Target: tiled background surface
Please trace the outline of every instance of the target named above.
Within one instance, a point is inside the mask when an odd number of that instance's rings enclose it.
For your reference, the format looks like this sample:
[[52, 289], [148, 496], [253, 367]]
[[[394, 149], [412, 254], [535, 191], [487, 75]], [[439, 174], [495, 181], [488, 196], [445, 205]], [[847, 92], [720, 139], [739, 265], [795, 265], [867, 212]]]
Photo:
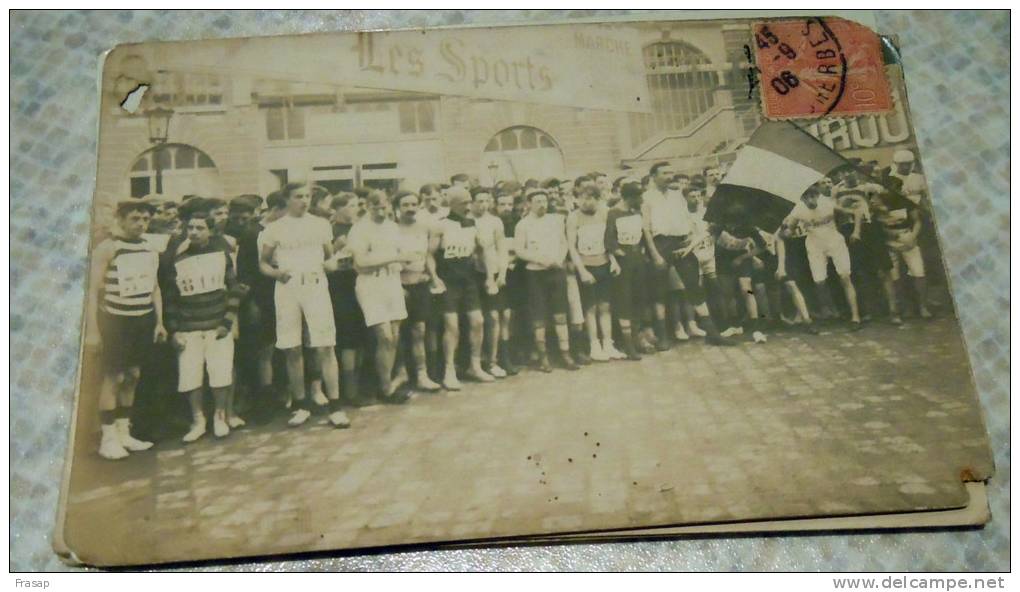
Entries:
[[[649, 570], [1008, 570], [1010, 457], [1008, 437], [1009, 199], [1009, 18], [1007, 12], [896, 12], [877, 14], [879, 30], [898, 34], [917, 132], [959, 310], [995, 455], [997, 472], [989, 488], [994, 521], [982, 530], [878, 534], [683, 540], [633, 543], [354, 554], [221, 566], [213, 569], [452, 570], [644, 569]], [[95, 163], [97, 56], [117, 43], [161, 39], [189, 39], [406, 26], [523, 22], [593, 16], [590, 12], [530, 12], [444, 11], [395, 14], [382, 11], [345, 12], [172, 12], [121, 11], [102, 13], [66, 12], [14, 12], [11, 17], [11, 405], [10, 568], [15, 569], [62, 569], [49, 547], [71, 408], [85, 270], [87, 227]]]

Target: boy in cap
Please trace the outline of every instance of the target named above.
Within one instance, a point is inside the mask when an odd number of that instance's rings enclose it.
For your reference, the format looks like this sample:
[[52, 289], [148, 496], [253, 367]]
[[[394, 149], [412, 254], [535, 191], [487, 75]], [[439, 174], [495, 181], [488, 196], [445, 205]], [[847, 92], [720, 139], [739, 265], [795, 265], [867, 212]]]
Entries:
[[93, 252], [86, 312], [86, 345], [102, 349], [103, 375], [99, 398], [101, 430], [100, 457], [112, 460], [126, 458], [130, 452], [147, 450], [153, 443], [135, 439], [130, 432], [130, 419], [141, 368], [154, 343], [163, 341], [168, 337], [162, 321], [162, 296], [158, 282], [159, 256], [143, 237], [155, 208], [150, 202], [137, 200], [119, 202], [116, 209], [117, 227], [112, 237], [99, 244]]

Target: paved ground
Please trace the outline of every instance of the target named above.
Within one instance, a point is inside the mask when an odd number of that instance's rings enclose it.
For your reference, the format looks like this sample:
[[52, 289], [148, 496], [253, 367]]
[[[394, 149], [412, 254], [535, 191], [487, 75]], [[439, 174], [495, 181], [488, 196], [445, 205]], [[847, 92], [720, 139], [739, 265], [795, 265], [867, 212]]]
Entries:
[[722, 349], [690, 344], [636, 363], [605, 363], [580, 372], [526, 373], [495, 385], [471, 385], [463, 393], [421, 396], [406, 407], [373, 407], [352, 412], [353, 428], [333, 431], [322, 421], [293, 430], [276, 424], [190, 445], [166, 444], [117, 463], [103, 462], [90, 450], [77, 458], [69, 509], [69, 542], [86, 558], [100, 550], [104, 559], [166, 560], [347, 547], [691, 522], [956, 507], [967, 501], [958, 477], [965, 468], [978, 477], [991, 472], [991, 460], [968, 372], [964, 347], [953, 320], [947, 319], [897, 328], [875, 324], [853, 335], [835, 327], [819, 336], [774, 334], [767, 344]]

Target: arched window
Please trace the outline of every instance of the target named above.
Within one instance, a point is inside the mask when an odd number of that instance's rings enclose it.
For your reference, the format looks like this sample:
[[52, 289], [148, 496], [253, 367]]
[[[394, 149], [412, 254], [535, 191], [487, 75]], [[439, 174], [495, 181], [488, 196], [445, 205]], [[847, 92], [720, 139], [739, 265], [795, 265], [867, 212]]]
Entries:
[[670, 41], [650, 44], [644, 48], [643, 55], [653, 114], [631, 114], [632, 144], [637, 146], [655, 135], [683, 129], [714, 106], [719, 81], [709, 59], [699, 50], [686, 42]]
[[552, 176], [561, 177], [564, 171], [564, 166], [562, 154], [557, 144], [550, 135], [540, 129], [528, 126], [514, 126], [498, 132], [489, 140], [484, 149], [479, 179], [492, 184], [502, 180], [515, 180], [522, 182], [529, 178], [541, 179]]
[[191, 194], [197, 195], [214, 196], [219, 193], [219, 185], [218, 172], [214, 162], [207, 154], [196, 148], [183, 144], [166, 144], [153, 147], [139, 155], [134, 162], [129, 172], [130, 192], [131, 197], [142, 197], [152, 194], [158, 194], [175, 199]]

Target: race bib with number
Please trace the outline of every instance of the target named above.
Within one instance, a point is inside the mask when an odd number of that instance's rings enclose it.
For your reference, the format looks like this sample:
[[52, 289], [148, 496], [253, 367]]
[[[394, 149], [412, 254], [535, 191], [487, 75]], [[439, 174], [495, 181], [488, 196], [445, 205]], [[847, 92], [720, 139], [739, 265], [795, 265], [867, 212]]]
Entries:
[[444, 233], [442, 241], [443, 251], [443, 257], [446, 259], [460, 259], [470, 257], [474, 253], [475, 247], [475, 239], [477, 230], [475, 226], [463, 227], [458, 227], [450, 226]]
[[642, 220], [640, 216], [635, 215], [616, 218], [617, 239], [620, 245], [633, 246], [638, 245], [642, 237]]
[[224, 252], [212, 252], [186, 258], [175, 263], [177, 288], [182, 296], [198, 295], [225, 289], [225, 277], [226, 261]]
[[604, 226], [600, 224], [587, 224], [578, 226], [577, 233], [577, 245], [578, 251], [581, 255], [594, 256], [605, 254], [604, 234]]
[[119, 296], [128, 297], [151, 293], [155, 289], [158, 263], [158, 255], [150, 250], [142, 252], [126, 253], [118, 256], [116, 262]]

